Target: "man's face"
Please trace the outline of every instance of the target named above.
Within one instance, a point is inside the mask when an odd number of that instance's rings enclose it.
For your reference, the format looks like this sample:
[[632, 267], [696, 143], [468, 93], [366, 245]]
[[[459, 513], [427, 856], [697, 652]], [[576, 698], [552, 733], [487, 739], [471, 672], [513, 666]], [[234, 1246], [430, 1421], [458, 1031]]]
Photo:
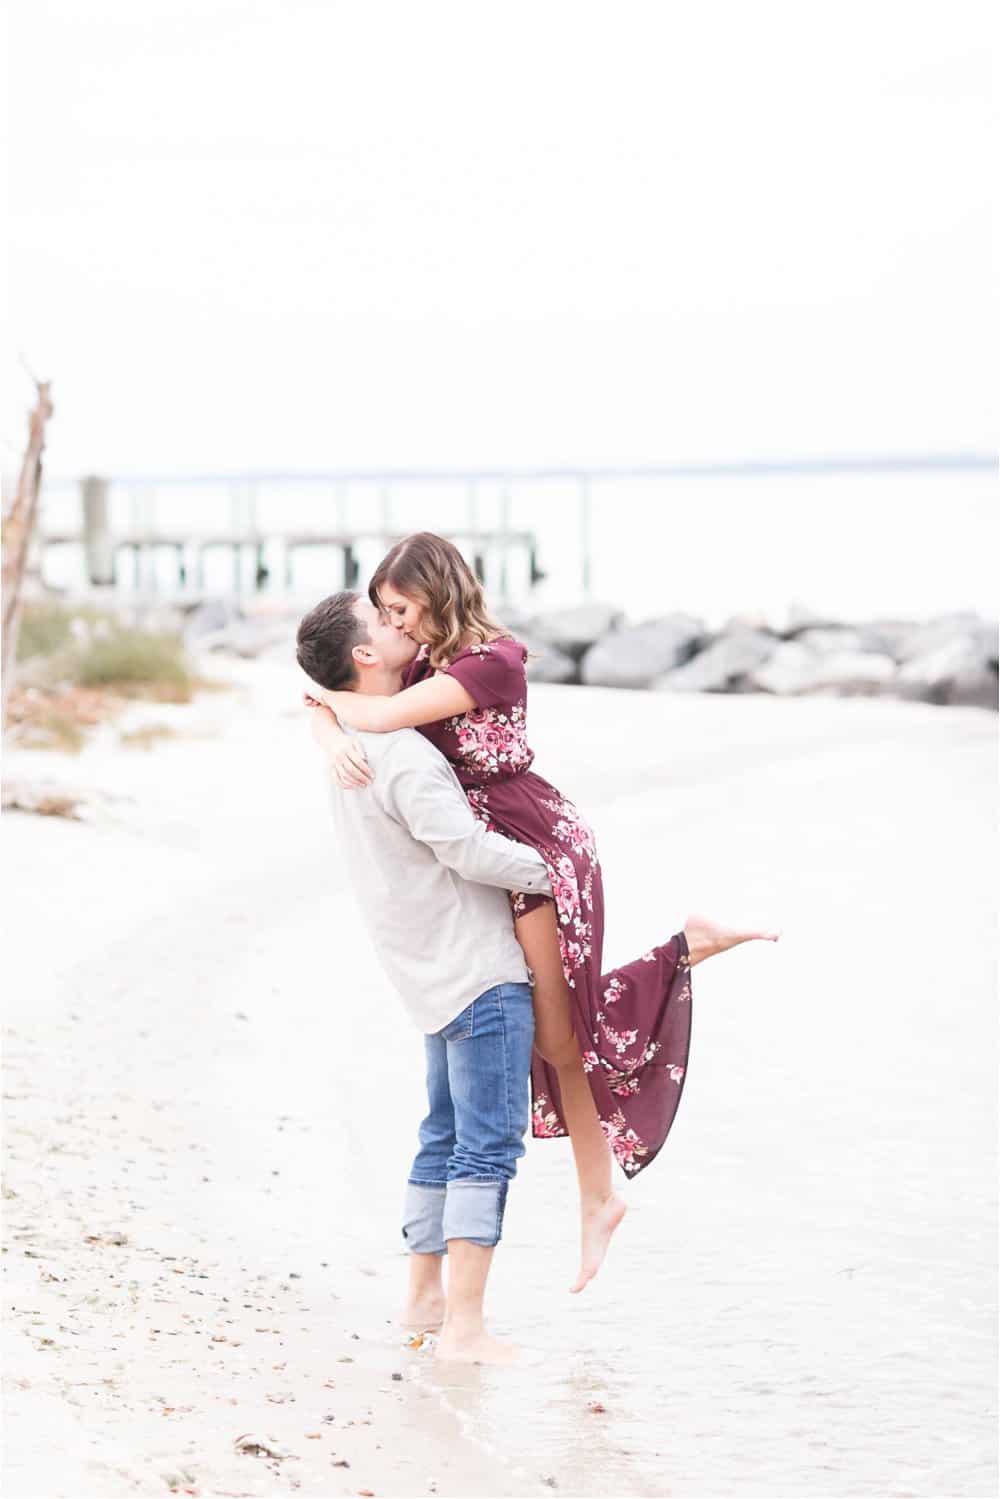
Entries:
[[354, 607], [355, 614], [367, 628], [370, 639], [371, 648], [376, 654], [381, 664], [391, 670], [401, 670], [413, 660], [419, 648], [418, 643], [396, 627], [365, 597], [360, 597]]

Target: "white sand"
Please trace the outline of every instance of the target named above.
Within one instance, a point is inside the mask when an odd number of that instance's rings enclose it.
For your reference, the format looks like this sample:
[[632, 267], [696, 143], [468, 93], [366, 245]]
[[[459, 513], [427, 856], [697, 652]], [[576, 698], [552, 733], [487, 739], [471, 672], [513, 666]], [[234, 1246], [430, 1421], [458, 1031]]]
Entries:
[[[182, 725], [186, 735], [146, 752], [118, 749], [111, 731], [78, 759], [11, 753], [6, 774], [52, 774], [127, 796], [114, 819], [84, 826], [14, 814], [5, 817], [8, 881], [6, 1091], [7, 1495], [83, 1496], [184, 1492], [208, 1495], [470, 1494], [982, 1494], [996, 1481], [991, 1409], [993, 927], [990, 922], [996, 719], [987, 713], [870, 701], [688, 698], [533, 688], [532, 733], [538, 764], [596, 823], [606, 875], [609, 966], [675, 930], [689, 907], [772, 916], [787, 927], [781, 947], [731, 953], [698, 971], [692, 1068], [677, 1126], [662, 1159], [630, 1189], [631, 1213], [607, 1270], [583, 1300], [564, 1295], [575, 1266], [572, 1175], [565, 1145], [532, 1143], [512, 1195], [491, 1296], [498, 1329], [549, 1350], [542, 1377], [436, 1370], [426, 1354], [406, 1352], [392, 1323], [406, 1269], [396, 1217], [422, 1099], [422, 1049], [373, 962], [337, 866], [317, 753], [298, 712], [295, 675], [263, 663], [233, 669], [244, 690], [205, 697], [190, 709], [136, 708], [133, 717]], [[234, 1452], [242, 1433], [273, 1437], [293, 1455], [277, 1461]]]

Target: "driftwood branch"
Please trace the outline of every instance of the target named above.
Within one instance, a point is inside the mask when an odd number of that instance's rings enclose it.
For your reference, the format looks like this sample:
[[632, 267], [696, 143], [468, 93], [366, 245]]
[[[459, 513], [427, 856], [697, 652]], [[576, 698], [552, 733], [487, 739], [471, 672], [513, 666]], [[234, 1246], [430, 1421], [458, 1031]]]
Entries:
[[42, 477], [42, 454], [44, 449], [46, 424], [53, 412], [49, 382], [35, 380], [37, 395], [35, 405], [29, 416], [29, 437], [14, 492], [4, 507], [2, 545], [2, 623], [3, 633], [2, 656], [2, 716], [5, 723], [7, 701], [12, 682], [21, 612], [21, 593], [29, 549], [37, 517]]
[[53, 779], [37, 780], [7, 779], [3, 782], [0, 805], [4, 811], [18, 811], [87, 822], [116, 820], [124, 807], [131, 803], [132, 798], [106, 793], [93, 787], [72, 786]]

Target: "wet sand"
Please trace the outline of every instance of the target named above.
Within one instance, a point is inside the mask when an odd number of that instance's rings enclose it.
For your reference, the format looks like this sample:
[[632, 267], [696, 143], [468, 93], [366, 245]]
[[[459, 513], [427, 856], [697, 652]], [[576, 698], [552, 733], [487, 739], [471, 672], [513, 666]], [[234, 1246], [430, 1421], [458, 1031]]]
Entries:
[[[988, 713], [873, 701], [701, 698], [533, 688], [531, 727], [539, 769], [579, 802], [598, 828], [608, 900], [607, 962], [622, 961], [675, 929], [690, 907], [777, 920], [783, 942], [730, 953], [695, 970], [694, 1039], [683, 1107], [661, 1159], [626, 1190], [631, 1208], [603, 1275], [578, 1299], [566, 1292], [576, 1268], [573, 1177], [566, 1142], [531, 1142], [512, 1193], [490, 1293], [493, 1329], [544, 1349], [547, 1362], [524, 1373], [437, 1367], [426, 1351], [407, 1351], [393, 1322], [406, 1272], [397, 1215], [422, 1097], [422, 1047], [370, 956], [337, 864], [318, 755], [297, 710], [295, 677], [263, 662], [233, 669], [243, 688], [178, 710], [149, 705], [135, 714], [184, 730], [148, 754], [116, 748], [112, 732], [77, 759], [11, 753], [7, 774], [48, 773], [128, 797], [92, 825], [7, 815], [8, 919], [6, 1074], [7, 1494], [338, 1495], [985, 1495], [995, 1491], [995, 938], [993, 924], [996, 718]], [[236, 1453], [243, 1434], [270, 1439], [287, 1457]]]

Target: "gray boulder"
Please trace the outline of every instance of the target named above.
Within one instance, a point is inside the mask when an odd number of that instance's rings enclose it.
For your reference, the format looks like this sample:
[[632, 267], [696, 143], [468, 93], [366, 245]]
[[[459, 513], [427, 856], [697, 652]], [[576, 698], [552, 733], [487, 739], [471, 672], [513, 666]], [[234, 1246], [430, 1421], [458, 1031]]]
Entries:
[[824, 652], [839, 650], [873, 651], [899, 659], [899, 652], [918, 627], [911, 621], [888, 619], [850, 623], [812, 612], [800, 605], [793, 604], [786, 610], [784, 626], [776, 631], [788, 640], [803, 644]]
[[871, 644], [866, 648], [873, 648], [892, 657], [897, 663], [903, 659], [903, 654], [917, 626], [914, 622], [894, 619], [876, 619], [858, 628]]
[[890, 656], [866, 650], [837, 651], [824, 655], [796, 641], [787, 641], [779, 644], [765, 664], [748, 673], [748, 685], [776, 695], [789, 696], [820, 694], [843, 696], [876, 695], [891, 689], [896, 673], [895, 663]]
[[767, 661], [779, 644], [775, 636], [765, 630], [741, 628], [727, 633], [679, 667], [657, 679], [654, 684], [656, 690], [679, 691], [725, 691]]
[[780, 633], [774, 629], [763, 611], [746, 611], [730, 616], [718, 632], [719, 636], [748, 631], [759, 631], [766, 632], [776, 635]]
[[886, 654], [886, 643], [883, 637], [867, 626], [844, 625], [807, 628], [796, 636], [796, 642], [822, 655], [847, 652], [877, 651]]
[[544, 683], [572, 683], [578, 681], [578, 664], [568, 655], [543, 641], [533, 638], [524, 631], [516, 631], [516, 636], [525, 646], [529, 653], [526, 665], [528, 681]]
[[531, 636], [531, 617], [514, 608], [501, 610], [496, 617], [499, 624], [518, 639], [524, 639], [526, 634]]
[[255, 659], [266, 655], [274, 656], [286, 651], [289, 661], [294, 660], [295, 638], [295, 627], [286, 621], [272, 619], [236, 619], [227, 627], [201, 636], [195, 643], [200, 651], [224, 653], [245, 659]]
[[898, 658], [902, 663], [930, 657], [943, 648], [952, 646], [959, 642], [980, 642], [990, 627], [981, 616], [970, 612], [955, 612], [914, 626], [899, 645]]
[[797, 639], [802, 632], [809, 629], [824, 628], [837, 628], [840, 622], [825, 614], [821, 614], [798, 602], [791, 602], [783, 612], [783, 620], [780, 628], [775, 628], [777, 633], [789, 639]]
[[996, 670], [1000, 661], [1000, 651], [998, 647], [1000, 639], [996, 622], [991, 623], [983, 621], [972, 637], [983, 656], [983, 661]]
[[587, 685], [608, 686], [639, 689], [649, 687], [660, 677], [686, 662], [707, 638], [704, 622], [686, 614], [678, 613], [630, 627], [615, 630], [596, 643], [584, 656], [581, 666], [581, 681]]
[[204, 636], [213, 634], [225, 629], [239, 618], [237, 611], [232, 605], [221, 599], [208, 599], [196, 606], [187, 613], [184, 624], [184, 632], [185, 640], [192, 643]]
[[162, 634], [182, 635], [184, 627], [184, 614], [181, 608], [164, 602], [140, 601], [123, 603], [115, 609], [116, 620], [119, 625], [127, 629]]
[[997, 711], [1000, 706], [998, 699], [998, 672], [996, 664], [987, 662], [982, 664], [970, 664], [959, 669], [948, 685], [946, 699], [948, 705], [981, 707]]
[[817, 653], [793, 640], [779, 642], [765, 663], [752, 669], [748, 674], [748, 684], [761, 691], [781, 696], [791, 696], [807, 690], [814, 681], [819, 660]]
[[578, 662], [594, 643], [620, 626], [624, 619], [623, 610], [608, 604], [593, 602], [570, 608], [548, 612], [536, 616], [525, 626], [533, 638], [554, 648]]
[[919, 626], [911, 621], [888, 619], [849, 623], [809, 614], [799, 606], [793, 606], [787, 611], [788, 621], [783, 628], [775, 631], [787, 639], [810, 647], [822, 652], [841, 650], [873, 651], [899, 659], [899, 654]]
[[836, 652], [820, 659], [816, 665], [815, 682], [805, 691], [838, 696], [872, 696], [890, 692], [897, 668], [891, 656], [868, 650]]
[[569, 683], [578, 681], [578, 665], [569, 655], [543, 640], [533, 632], [530, 621], [526, 616], [513, 610], [505, 610], [502, 616], [502, 624], [530, 653], [525, 667], [529, 680], [538, 682]]
[[900, 667], [897, 680], [900, 695], [912, 699], [942, 704], [952, 703], [979, 706], [996, 707], [996, 673], [979, 638], [957, 635], [922, 655], [911, 658]]

